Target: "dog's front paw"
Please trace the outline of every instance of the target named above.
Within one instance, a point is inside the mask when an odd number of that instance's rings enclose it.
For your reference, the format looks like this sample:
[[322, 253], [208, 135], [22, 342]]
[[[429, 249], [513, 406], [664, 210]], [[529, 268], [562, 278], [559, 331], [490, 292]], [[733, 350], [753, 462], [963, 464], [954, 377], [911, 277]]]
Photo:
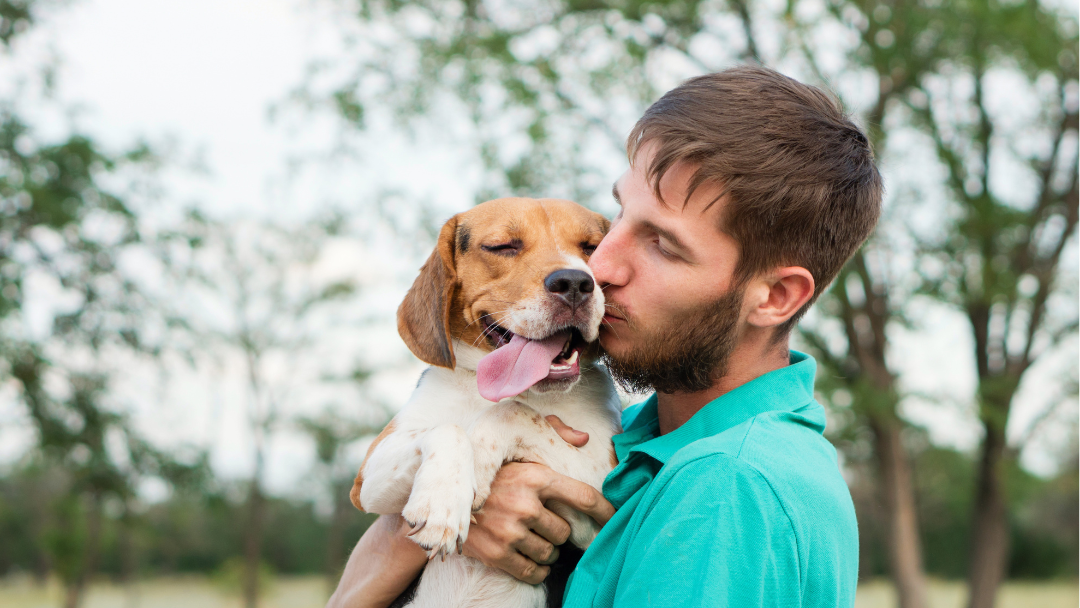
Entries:
[[571, 534], [568, 540], [573, 544], [583, 550], [589, 547], [600, 531], [600, 526], [587, 515], [582, 515], [582, 520], [576, 525], [571, 525]]
[[474, 513], [480, 511], [486, 502], [488, 497], [490, 496], [490, 487], [482, 489], [478, 489], [474, 491], [474, 496], [471, 507], [471, 511]]
[[589, 516], [577, 511], [558, 501], [549, 501], [547, 507], [570, 524], [571, 532], [568, 541], [582, 549], [587, 549], [600, 531], [600, 526]]
[[461, 553], [461, 548], [467, 538], [471, 519], [471, 509], [473, 492], [470, 484], [455, 483], [449, 480], [444, 480], [440, 487], [422, 488], [415, 488], [402, 513], [403, 518], [412, 526], [409, 537], [427, 551], [429, 559], [454, 552]]

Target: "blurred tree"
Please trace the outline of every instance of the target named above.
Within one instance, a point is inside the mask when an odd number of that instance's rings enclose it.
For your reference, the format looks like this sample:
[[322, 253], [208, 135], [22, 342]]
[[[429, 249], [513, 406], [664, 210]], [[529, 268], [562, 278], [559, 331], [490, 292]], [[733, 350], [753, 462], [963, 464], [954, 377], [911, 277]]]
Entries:
[[195, 245], [188, 266], [178, 268], [189, 278], [187, 293], [202, 300], [190, 302], [193, 308], [209, 311], [203, 318], [192, 318], [191, 327], [206, 339], [210, 357], [238, 357], [247, 383], [247, 419], [252, 436], [254, 465], [248, 492], [244, 540], [243, 598], [247, 608], [258, 606], [260, 565], [265, 521], [265, 483], [267, 442], [281, 422], [282, 408], [299, 400], [300, 387], [307, 393], [317, 381], [303, 371], [319, 375], [326, 354], [317, 351], [342, 330], [333, 316], [325, 314], [327, 306], [356, 294], [356, 286], [351, 279], [325, 279], [316, 268], [328, 239], [341, 227], [337, 217], [288, 229], [266, 222], [216, 222], [192, 212], [176, 232]]
[[[905, 246], [890, 236], [886, 226], [897, 223], [886, 214], [875, 236], [853, 257], [817, 305], [817, 313], [800, 325], [800, 334], [824, 369], [817, 388], [837, 410], [849, 410], [856, 415], [835, 436], [849, 442], [867, 430], [879, 488], [877, 493], [884, 506], [889, 569], [900, 608], [926, 608], [927, 594], [915, 491], [904, 435], [909, 425], [898, 413], [903, 394], [889, 360], [894, 356], [889, 334], [895, 324], [910, 324], [905, 311], [915, 288], [909, 278], [911, 274], [895, 254]], [[823, 12], [807, 14], [794, 2], [788, 2], [784, 16], [791, 26], [792, 46], [820, 82], [840, 82], [853, 71], [870, 77], [872, 93], [863, 121], [880, 164], [887, 144], [886, 114], [900, 104], [923, 77], [932, 74], [948, 51], [943, 42], [947, 8], [914, 0], [887, 4], [858, 0], [826, 3]], [[836, 42], [823, 42], [820, 32], [831, 25], [857, 34], [858, 43], [849, 47], [847, 61], [827, 71], [828, 55], [837, 51]]]
[[576, 1], [521, 5], [437, 0], [403, 3], [385, 0], [351, 0], [342, 3], [357, 19], [343, 23], [349, 58], [317, 66], [303, 90], [306, 102], [334, 108], [345, 122], [361, 130], [371, 122], [374, 110], [390, 108], [408, 126], [424, 131], [445, 126], [447, 118], [465, 116], [473, 129], [468, 143], [488, 170], [478, 201], [511, 191], [524, 195], [563, 196], [589, 204], [611, 189], [610, 159], [619, 159], [625, 144], [624, 135], [656, 95], [656, 72], [662, 72], [662, 81], [673, 83], [696, 72], [706, 71], [756, 53], [743, 34], [750, 31], [748, 5], [738, 1], [741, 11], [730, 11], [716, 4], [682, 0], [657, 3]]
[[[45, 498], [37, 527], [49, 562], [66, 587], [65, 605], [72, 608], [80, 604], [88, 581], [97, 568], [105, 507], [112, 502], [128, 515], [135, 486], [151, 476], [171, 481], [198, 476], [199, 459], [183, 464], [149, 445], [139, 434], [129, 419], [106, 402], [110, 375], [109, 356], [119, 350], [153, 352], [140, 337], [151, 315], [148, 299], [117, 268], [124, 255], [141, 241], [133, 208], [102, 182], [128, 168], [151, 169], [156, 159], [145, 145], [121, 154], [106, 153], [89, 138], [77, 133], [49, 142], [39, 140], [18, 114], [18, 99], [0, 100], [0, 353], [0, 377], [13, 381], [36, 439], [32, 457], [41, 460], [42, 471], [64, 470], [60, 491]], [[6, 54], [17, 37], [36, 21], [36, 3], [1, 1], [0, 6], [0, 41]], [[64, 302], [42, 316], [41, 295], [26, 291], [32, 280]]]
[[[105, 408], [106, 378], [100, 375], [72, 374], [67, 380], [71, 392], [67, 398], [58, 398], [45, 389], [46, 377], [56, 375], [57, 369], [32, 352], [16, 354], [11, 361], [11, 375], [22, 387], [22, 395], [38, 433], [36, 453], [48, 465], [64, 472], [62, 489], [54, 494], [45, 516], [50, 525], [45, 526], [42, 543], [53, 567], [65, 586], [65, 608], [74, 608], [80, 605], [90, 578], [97, 568], [105, 516], [104, 509], [110, 501], [120, 509], [121, 534], [125, 534], [132, 517], [131, 507], [137, 485], [148, 477], [156, 477], [171, 483], [189, 484], [197, 482], [205, 470], [205, 461], [198, 459], [192, 464], [185, 464], [151, 446], [136, 433], [128, 419]], [[126, 555], [124, 575], [129, 580], [133, 564], [130, 555]]]
[[[1009, 560], [1008, 489], [1005, 471], [1029, 434], [1010, 446], [1005, 430], [1024, 376], [1039, 359], [1053, 353], [1062, 341], [1075, 339], [1077, 329], [1075, 276], [1060, 276], [1060, 263], [1068, 245], [1075, 242], [1078, 207], [1077, 109], [1078, 99], [1076, 16], [1035, 3], [962, 2], [950, 4], [949, 55], [936, 74], [923, 78], [905, 100], [905, 107], [929, 137], [946, 174], [947, 197], [953, 205], [947, 230], [924, 240], [923, 272], [926, 292], [964, 313], [973, 332], [978, 383], [975, 399], [984, 433], [977, 473], [968, 576], [971, 608], [992, 607]], [[1014, 104], [993, 104], [994, 96], [1032, 104], [1028, 112], [1018, 112]], [[1075, 378], [1059, 387], [1075, 394]], [[1047, 403], [1048, 409], [1072, 400], [1062, 399]]]

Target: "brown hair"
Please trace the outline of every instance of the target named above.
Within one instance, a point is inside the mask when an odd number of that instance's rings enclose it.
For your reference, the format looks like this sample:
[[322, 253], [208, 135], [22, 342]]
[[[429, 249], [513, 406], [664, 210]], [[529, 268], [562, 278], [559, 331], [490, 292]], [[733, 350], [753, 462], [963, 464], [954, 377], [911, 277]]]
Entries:
[[661, 203], [660, 179], [675, 164], [685, 162], [695, 166], [686, 198], [704, 183], [719, 184], [728, 197], [721, 227], [740, 244], [740, 257], [736, 270], [736, 284], [780, 265], [797, 265], [806, 268], [815, 278], [815, 292], [810, 301], [778, 329], [777, 338], [785, 336], [873, 230], [879, 216], [883, 186], [866, 136], [846, 117], [838, 102], [822, 91], [765, 68], [745, 66], [691, 79], [664, 95], [648, 109], [628, 136], [627, 151], [632, 164], [643, 144], [652, 143], [656, 149], [646, 172]]

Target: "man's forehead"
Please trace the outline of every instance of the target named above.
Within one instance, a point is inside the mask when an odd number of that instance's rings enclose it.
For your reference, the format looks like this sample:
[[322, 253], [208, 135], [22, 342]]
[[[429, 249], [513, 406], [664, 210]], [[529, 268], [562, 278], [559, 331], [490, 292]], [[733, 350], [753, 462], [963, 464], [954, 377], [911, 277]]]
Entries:
[[[695, 222], [707, 221], [722, 232], [722, 216], [728, 196], [719, 185], [708, 183], [701, 184], [688, 196], [689, 177], [668, 172], [663, 176], [660, 192], [662, 198], [657, 197], [655, 190], [650, 182], [641, 175], [634, 176], [628, 171], [612, 185], [612, 196], [620, 206], [625, 206], [625, 199], [629, 197], [632, 203], [644, 203], [638, 212], [645, 212], [651, 209], [663, 216], [680, 216]], [[682, 183], [672, 184], [670, 180], [682, 178]]]

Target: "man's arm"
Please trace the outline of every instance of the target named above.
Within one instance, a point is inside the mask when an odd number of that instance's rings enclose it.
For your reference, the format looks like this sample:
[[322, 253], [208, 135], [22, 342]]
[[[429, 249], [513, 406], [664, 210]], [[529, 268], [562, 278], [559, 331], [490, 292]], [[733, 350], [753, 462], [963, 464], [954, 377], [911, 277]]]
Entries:
[[[551, 570], [547, 567], [559, 557], [555, 545], [565, 543], [571, 529], [565, 521], [544, 506], [545, 501], [555, 499], [589, 515], [602, 526], [614, 513], [614, 509], [597, 490], [588, 485], [557, 473], [545, 466], [531, 463], [511, 463], [501, 468], [492, 485], [491, 494], [471, 528], [462, 552], [490, 566], [502, 569], [520, 580], [533, 584], [541, 583]], [[337, 589], [327, 604], [327, 608], [384, 608], [406, 589], [426, 564], [426, 555], [420, 547], [407, 538], [409, 528], [400, 516], [381, 516], [365, 533], [350, 556]], [[569, 428], [555, 416], [548, 416], [548, 420], [564, 440], [578, 447], [585, 446], [589, 435]]]
[[410, 528], [400, 515], [382, 515], [365, 532], [350, 556], [336, 590], [327, 603], [327, 608], [384, 608], [390, 605], [420, 573], [427, 561], [426, 552], [405, 536]]

